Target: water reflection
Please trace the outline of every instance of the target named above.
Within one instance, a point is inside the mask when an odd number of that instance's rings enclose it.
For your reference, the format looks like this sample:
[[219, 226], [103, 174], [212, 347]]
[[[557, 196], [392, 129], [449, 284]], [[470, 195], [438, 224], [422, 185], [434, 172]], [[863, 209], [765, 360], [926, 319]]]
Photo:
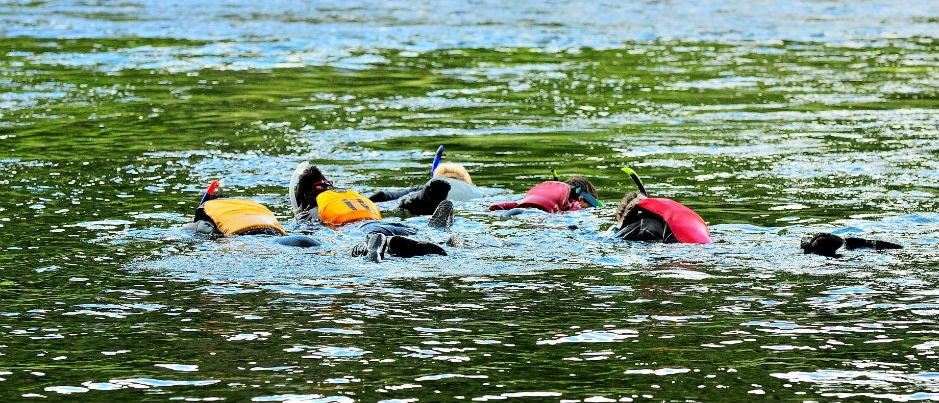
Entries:
[[[938, 87], [934, 1], [876, 2], [697, 2], [499, 3], [321, 3], [300, 9], [292, 2], [202, 4], [53, 2], [0, 4], [0, 41], [10, 49], [0, 63], [0, 139], [9, 151], [0, 161], [0, 250], [0, 335], [0, 400], [71, 398], [133, 401], [157, 397], [190, 401], [243, 400], [292, 402], [425, 401], [862, 400], [936, 399], [937, 235], [939, 231], [935, 96]], [[450, 160], [465, 162], [486, 192], [483, 200], [459, 204], [451, 232], [426, 232], [431, 241], [458, 234], [468, 246], [448, 249], [449, 256], [370, 262], [347, 253], [362, 234], [305, 227], [291, 220], [284, 182], [298, 161], [317, 161], [345, 185], [363, 191], [423, 182], [434, 146], [447, 142]], [[653, 193], [685, 202], [708, 220], [716, 242], [703, 246], [627, 243], [609, 239], [613, 205], [633, 184], [616, 172], [625, 164], [640, 170]], [[268, 204], [289, 229], [324, 241], [312, 249], [284, 248], [266, 237], [203, 238], [181, 231], [207, 181], [222, 178], [232, 193]], [[536, 214], [505, 218], [485, 208], [546, 179], [551, 168], [595, 177], [608, 208], [553, 217]], [[895, 241], [904, 250], [843, 252], [835, 258], [801, 254], [799, 239], [818, 231]], [[427, 218], [389, 217], [423, 227]]]
[[846, 44], [863, 49], [890, 38], [906, 38], [932, 32], [937, 6], [931, 2], [909, 1], [895, 2], [888, 6], [872, 2], [847, 5], [838, 3], [796, 2], [729, 5], [720, 1], [626, 3], [603, 1], [586, 5], [552, 1], [517, 5], [494, 2], [473, 3], [397, 2], [370, 3], [367, 7], [339, 2], [323, 2], [299, 9], [293, 3], [282, 1], [266, 2], [263, 11], [253, 2], [201, 3], [196, 13], [189, 2], [172, 1], [163, 3], [83, 4], [52, 2], [37, 4], [6, 3], [0, 9], [4, 37], [35, 36], [46, 38], [183, 38], [193, 41], [176, 47], [141, 44], [126, 50], [100, 46], [93, 52], [33, 55], [44, 62], [118, 71], [125, 68], [193, 71], [203, 69], [266, 69], [334, 63], [351, 68], [383, 61], [361, 55], [359, 49], [391, 48], [417, 53], [436, 49], [511, 48], [543, 48], [550, 51], [584, 47], [606, 49], [619, 47], [623, 42], [679, 39], [739, 41], [773, 44], [783, 41], [815, 41]]

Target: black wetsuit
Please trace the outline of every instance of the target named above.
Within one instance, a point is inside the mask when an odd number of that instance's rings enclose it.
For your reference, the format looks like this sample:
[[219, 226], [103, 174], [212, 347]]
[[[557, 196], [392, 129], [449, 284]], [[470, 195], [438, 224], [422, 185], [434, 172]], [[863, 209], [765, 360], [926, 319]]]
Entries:
[[679, 242], [675, 237], [671, 230], [664, 220], [657, 216], [645, 215], [636, 219], [636, 220], [626, 224], [619, 228], [615, 234], [617, 238], [633, 241], [647, 241], [652, 242], [675, 243]]

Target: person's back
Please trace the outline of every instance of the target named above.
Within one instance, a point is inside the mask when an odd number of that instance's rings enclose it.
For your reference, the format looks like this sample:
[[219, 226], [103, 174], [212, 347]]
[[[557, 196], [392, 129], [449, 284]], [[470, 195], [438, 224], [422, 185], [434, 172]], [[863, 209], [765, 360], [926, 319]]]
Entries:
[[705, 244], [711, 242], [709, 229], [704, 221], [697, 213], [673, 200], [664, 198], [650, 198], [634, 190], [624, 196], [615, 214], [617, 224], [615, 237], [633, 241], [646, 241], [670, 243], [694, 243]]
[[564, 182], [554, 181], [543, 182], [528, 190], [522, 200], [516, 202], [510, 201], [493, 204], [489, 206], [489, 211], [523, 209], [536, 209], [551, 213], [580, 210], [586, 208], [599, 206], [598, 195], [597, 191], [591, 182], [582, 176], [572, 176]]
[[288, 235], [272, 212], [265, 206], [253, 200], [247, 199], [229, 198], [217, 191], [219, 187], [219, 181], [213, 181], [195, 212], [192, 223], [185, 225], [184, 229], [213, 237], [225, 237], [241, 235], [264, 235], [275, 236], [277, 243], [287, 246], [303, 247], [320, 246], [318, 241], [304, 235]]
[[[364, 243], [353, 248], [351, 252], [353, 256], [367, 256], [371, 261], [380, 262], [386, 255], [405, 257], [421, 256], [433, 254], [446, 255], [446, 251], [437, 244], [415, 240], [407, 237], [418, 232], [415, 228], [404, 224], [384, 221], [378, 208], [371, 200], [352, 190], [336, 190], [332, 181], [328, 180], [318, 167], [302, 161], [295, 170], [288, 190], [293, 210], [297, 219], [320, 223], [333, 228], [349, 225], [356, 225], [366, 236]], [[447, 226], [452, 225], [452, 203], [442, 203], [438, 201], [435, 205], [434, 215], [429, 221], [430, 227], [440, 222]]]
[[427, 183], [402, 189], [387, 189], [381, 190], [369, 196], [369, 199], [376, 203], [397, 200], [401, 200], [397, 208], [413, 215], [431, 215], [441, 200], [466, 201], [483, 196], [482, 191], [472, 183], [471, 176], [463, 165], [455, 163], [441, 163], [434, 169], [432, 177]]

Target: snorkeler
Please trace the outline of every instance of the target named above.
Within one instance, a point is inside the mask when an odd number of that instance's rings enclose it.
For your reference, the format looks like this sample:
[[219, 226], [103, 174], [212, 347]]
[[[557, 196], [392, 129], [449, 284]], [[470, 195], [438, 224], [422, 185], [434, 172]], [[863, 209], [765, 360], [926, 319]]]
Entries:
[[[365, 244], [354, 247], [350, 253], [354, 256], [366, 255], [370, 261], [379, 262], [387, 255], [398, 257], [410, 257], [428, 255], [447, 255], [446, 251], [437, 244], [406, 238], [419, 232], [416, 228], [404, 224], [382, 221], [381, 213], [378, 208], [371, 200], [352, 190], [335, 188], [332, 182], [326, 178], [319, 168], [306, 162], [301, 162], [292, 176], [289, 191], [292, 208], [297, 219], [320, 223], [333, 228], [354, 224], [357, 229], [367, 234]], [[433, 203], [434, 212], [427, 225], [434, 228], [447, 228], [453, 224], [453, 203], [445, 200], [425, 200], [426, 203]], [[447, 244], [454, 245], [456, 241], [450, 240]]]
[[621, 168], [632, 178], [639, 188], [639, 191], [633, 191], [626, 194], [617, 209], [615, 215], [617, 222], [615, 237], [632, 241], [645, 241], [669, 243], [689, 243], [706, 244], [711, 242], [709, 229], [704, 221], [696, 212], [673, 200], [665, 198], [651, 198], [647, 196], [644, 186], [636, 173], [628, 168]]
[[837, 250], [843, 246], [848, 250], [863, 249], [867, 248], [876, 250], [893, 249], [902, 249], [901, 245], [890, 242], [877, 240], [871, 240], [855, 237], [847, 237], [843, 238], [830, 233], [817, 233], [812, 236], [805, 237], [801, 240], [800, 245], [804, 253], [808, 254], [812, 253], [830, 257], [838, 257]]
[[277, 243], [288, 246], [303, 247], [320, 246], [319, 242], [312, 238], [302, 235], [296, 235], [288, 236], [278, 220], [268, 208], [253, 200], [229, 198], [217, 191], [221, 188], [217, 180], [211, 183], [197, 208], [192, 222], [186, 225], [184, 229], [209, 236], [216, 237], [239, 235], [264, 235], [277, 236]]
[[466, 201], [483, 196], [481, 190], [473, 184], [470, 174], [463, 165], [456, 163], [439, 163], [445, 146], [440, 145], [437, 151], [431, 171], [432, 179], [425, 184], [415, 186], [403, 189], [388, 189], [379, 191], [368, 197], [373, 202], [384, 202], [403, 198], [397, 208], [413, 215], [428, 215], [433, 213], [440, 200]]
[[563, 182], [560, 182], [555, 173], [555, 180], [543, 182], [528, 190], [522, 200], [515, 202], [503, 202], [490, 205], [489, 211], [507, 210], [504, 215], [509, 216], [523, 213], [528, 209], [535, 209], [551, 213], [581, 210], [590, 207], [598, 207], [602, 205], [598, 198], [597, 190], [591, 182], [582, 176], [572, 176]]

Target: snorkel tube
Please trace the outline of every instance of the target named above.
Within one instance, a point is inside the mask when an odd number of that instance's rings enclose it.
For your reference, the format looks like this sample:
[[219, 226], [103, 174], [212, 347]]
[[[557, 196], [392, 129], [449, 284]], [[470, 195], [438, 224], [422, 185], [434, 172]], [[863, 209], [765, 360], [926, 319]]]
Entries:
[[206, 202], [220, 187], [220, 184], [218, 180], [213, 180], [207, 189], [199, 204], [200, 206]]
[[630, 168], [624, 166], [621, 170], [629, 175], [636, 184], [641, 194], [645, 196], [649, 196], [646, 191], [640, 178], [636, 172]]
[[441, 144], [438, 148], [432, 165], [431, 173], [431, 177], [433, 177], [436, 170], [441, 160], [444, 149], [444, 145]]

